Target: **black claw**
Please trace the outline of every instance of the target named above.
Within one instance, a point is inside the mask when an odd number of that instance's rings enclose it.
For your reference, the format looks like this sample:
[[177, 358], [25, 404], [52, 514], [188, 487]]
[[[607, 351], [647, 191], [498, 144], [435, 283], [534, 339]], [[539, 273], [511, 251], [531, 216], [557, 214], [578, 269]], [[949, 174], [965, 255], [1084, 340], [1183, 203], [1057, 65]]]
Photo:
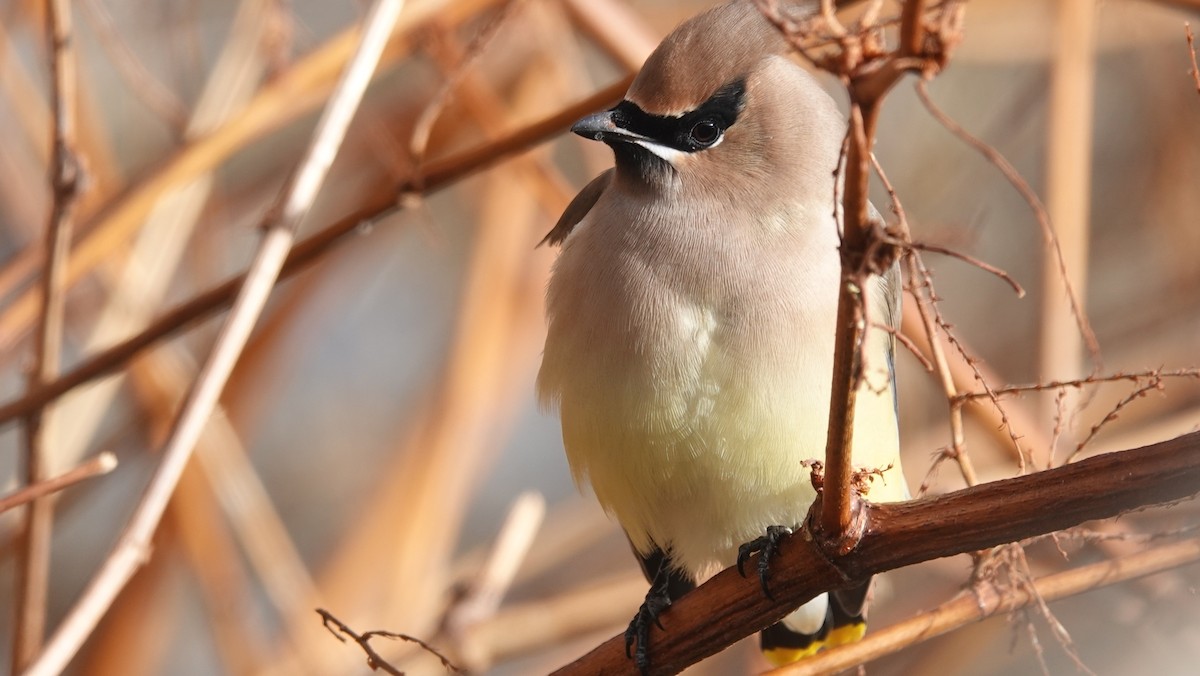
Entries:
[[656, 625], [661, 629], [665, 629], [658, 617], [672, 603], [668, 590], [669, 575], [661, 572], [656, 577], [639, 609], [631, 621], [625, 633], [625, 650], [627, 658], [632, 658], [640, 672], [644, 674], [648, 673], [650, 663], [648, 645], [651, 625]]
[[765, 596], [769, 599], [775, 600], [769, 589], [767, 580], [769, 568], [769, 561], [776, 548], [776, 542], [772, 541], [769, 546], [764, 546], [761, 551], [757, 567], [757, 571], [762, 589]]
[[782, 537], [791, 533], [793, 529], [783, 526], [768, 526], [764, 535], [740, 546], [737, 559], [737, 568], [740, 575], [745, 578], [744, 565], [745, 561], [756, 551], [760, 554], [757, 564], [757, 572], [764, 595], [769, 599], [774, 600], [773, 596], [769, 590], [767, 581], [771, 556], [777, 551], [779, 542]]
[[752, 554], [755, 546], [763, 538], [758, 538], [753, 541], [743, 544], [739, 547], [736, 565], [738, 572], [741, 577], [745, 578], [744, 563]]

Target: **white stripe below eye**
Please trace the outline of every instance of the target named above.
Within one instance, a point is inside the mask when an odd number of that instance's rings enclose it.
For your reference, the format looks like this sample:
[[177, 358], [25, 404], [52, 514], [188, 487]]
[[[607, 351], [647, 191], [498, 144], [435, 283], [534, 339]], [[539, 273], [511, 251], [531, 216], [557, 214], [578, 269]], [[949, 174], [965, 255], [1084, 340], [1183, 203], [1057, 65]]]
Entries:
[[645, 140], [633, 140], [637, 144], [648, 150], [657, 156], [672, 164], [676, 164], [678, 159], [682, 158], [686, 153], [661, 145]]
[[[678, 160], [689, 154], [645, 139], [636, 139], [633, 142], [648, 150], [657, 156], [672, 164], [676, 164]], [[714, 143], [706, 148], [705, 150], [714, 148], [721, 144], [724, 138], [723, 132]]]

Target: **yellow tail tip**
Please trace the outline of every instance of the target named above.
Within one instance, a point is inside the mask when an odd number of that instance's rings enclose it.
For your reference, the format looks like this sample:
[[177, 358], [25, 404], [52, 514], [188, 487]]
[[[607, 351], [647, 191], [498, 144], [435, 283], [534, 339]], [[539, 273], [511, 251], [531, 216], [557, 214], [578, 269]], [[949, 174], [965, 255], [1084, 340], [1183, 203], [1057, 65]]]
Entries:
[[802, 648], [772, 647], [762, 651], [765, 658], [775, 667], [782, 667], [799, 661], [812, 656], [824, 649], [854, 643], [862, 639], [866, 632], [866, 622], [856, 622], [831, 629], [823, 638], [813, 640], [812, 643]]
[[767, 649], [762, 651], [765, 658], [770, 663], [776, 668], [788, 665], [809, 657], [820, 651], [825, 645], [824, 641], [819, 640], [805, 648], [801, 649], [779, 648]]
[[866, 630], [866, 622], [858, 622], [838, 627], [833, 629], [826, 638], [824, 642], [825, 647], [834, 647], [854, 643], [859, 641], [865, 636]]

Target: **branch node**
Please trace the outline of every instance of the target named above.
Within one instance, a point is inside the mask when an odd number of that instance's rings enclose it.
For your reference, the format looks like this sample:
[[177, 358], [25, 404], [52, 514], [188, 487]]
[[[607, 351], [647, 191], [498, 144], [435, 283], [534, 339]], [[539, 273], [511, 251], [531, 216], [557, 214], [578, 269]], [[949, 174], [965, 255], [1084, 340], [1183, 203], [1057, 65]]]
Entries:
[[[813, 504], [806, 520], [806, 526], [817, 549], [828, 564], [836, 571], [843, 580], [848, 582], [860, 577], [842, 566], [840, 561], [855, 550], [869, 530], [870, 518], [866, 503], [861, 497], [860, 492], [861, 478], [852, 482], [849, 494], [850, 508], [850, 520], [847, 527], [836, 532], [828, 532], [823, 529], [820, 516], [822, 507], [823, 489]], [[859, 478], [861, 473], [856, 471], [855, 476]]]

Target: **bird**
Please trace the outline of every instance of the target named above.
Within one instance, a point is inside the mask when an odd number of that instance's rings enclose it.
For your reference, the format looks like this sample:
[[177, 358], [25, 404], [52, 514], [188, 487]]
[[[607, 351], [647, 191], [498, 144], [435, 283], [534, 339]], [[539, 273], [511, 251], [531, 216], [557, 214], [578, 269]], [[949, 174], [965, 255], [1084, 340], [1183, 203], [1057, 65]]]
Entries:
[[[644, 672], [652, 661], [647, 634], [660, 612], [707, 577], [801, 525], [815, 497], [809, 462], [823, 458], [829, 409], [840, 272], [836, 171], [847, 126], [845, 117], [816, 79], [790, 58], [787, 41], [751, 0], [733, 0], [683, 22], [653, 51], [616, 107], [581, 118], [570, 131], [611, 147], [615, 163], [579, 191], [542, 243], [561, 246], [546, 291], [547, 334], [536, 387], [540, 405], [559, 414], [567, 459], [576, 483], [590, 486], [600, 504], [620, 523], [652, 586], [626, 633], [626, 650]], [[909, 493], [900, 468], [893, 332], [900, 317], [899, 269], [894, 266], [863, 289], [868, 323], [863, 344], [864, 371], [855, 411], [852, 457], [856, 467], [881, 470], [864, 497], [875, 502], [904, 500]], [[759, 635], [763, 654], [777, 666], [862, 637], [868, 587], [866, 583], [813, 599]]]

